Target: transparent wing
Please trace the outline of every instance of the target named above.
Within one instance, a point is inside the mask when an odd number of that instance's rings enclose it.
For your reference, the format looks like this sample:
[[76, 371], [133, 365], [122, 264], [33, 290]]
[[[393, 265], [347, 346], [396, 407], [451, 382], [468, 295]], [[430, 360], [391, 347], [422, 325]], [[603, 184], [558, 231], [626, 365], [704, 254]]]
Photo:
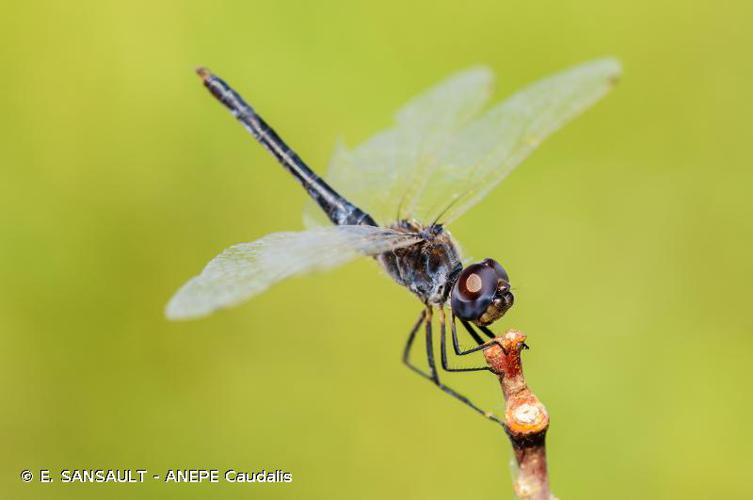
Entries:
[[[445, 210], [441, 221], [451, 222], [479, 201], [536, 148], [541, 141], [604, 96], [622, 72], [616, 59], [601, 59], [579, 65], [530, 85], [503, 102], [478, 116], [491, 91], [492, 75], [487, 68], [476, 68], [457, 74], [413, 100], [398, 112], [394, 127], [375, 136], [351, 152], [340, 144], [335, 153], [325, 180], [332, 186], [384, 224], [393, 221], [399, 213], [428, 223]], [[319, 207], [309, 202], [303, 218], [308, 225], [327, 221], [318, 215]]]
[[420, 240], [416, 236], [387, 229], [369, 226], [335, 226], [298, 232], [273, 233], [253, 242], [237, 244], [228, 248], [208, 263], [201, 273], [187, 282], [171, 299], [167, 305], [165, 313], [169, 319], [191, 319], [207, 315], [218, 309], [233, 306], [261, 292], [282, 279], [316, 269], [326, 269], [341, 265], [361, 255], [376, 255], [393, 249], [411, 245]]
[[[383, 224], [393, 222], [401, 205], [405, 211], [410, 211], [412, 202], [423, 188], [427, 176], [436, 166], [438, 149], [459, 129], [468, 123], [482, 108], [490, 96], [493, 82], [493, 74], [487, 67], [475, 67], [456, 74], [411, 100], [396, 113], [395, 126], [376, 135], [352, 151], [339, 144], [331, 160], [325, 180], [343, 195]], [[313, 202], [309, 201], [304, 210], [304, 221], [308, 227], [327, 224], [327, 219], [320, 214], [320, 208]]]
[[440, 152], [437, 167], [429, 176], [422, 192], [418, 194], [414, 211], [419, 220], [433, 219], [445, 208], [441, 221], [449, 223], [481, 200], [547, 137], [603, 97], [619, 78], [622, 69], [616, 59], [602, 59], [579, 65], [534, 83], [489, 110], [466, 126], [448, 141]]

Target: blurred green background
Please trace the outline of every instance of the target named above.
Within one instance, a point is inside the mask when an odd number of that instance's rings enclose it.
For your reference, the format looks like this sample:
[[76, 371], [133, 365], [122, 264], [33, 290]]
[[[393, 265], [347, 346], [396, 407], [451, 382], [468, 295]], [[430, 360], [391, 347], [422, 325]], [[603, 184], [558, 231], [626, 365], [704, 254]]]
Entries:
[[[746, 420], [751, 411], [751, 244], [753, 240], [750, 133], [753, 96], [749, 2], [657, 2], [644, 0], [627, 2], [127, 2], [4, 2], [0, 23], [2, 180], [0, 184], [0, 405], [2, 491], [5, 498], [182, 498], [211, 494], [213, 498], [510, 498], [509, 445], [503, 433], [404, 368], [398, 359], [407, 333], [421, 306], [365, 260], [327, 274], [292, 279], [243, 306], [197, 322], [168, 324], [161, 311], [170, 294], [224, 247], [274, 231], [300, 228], [304, 193], [205, 92], [192, 72], [199, 63], [209, 66], [241, 90], [311, 165], [323, 172], [338, 136], [353, 145], [389, 124], [393, 111], [411, 96], [453, 71], [478, 63], [489, 64], [499, 75], [497, 99], [539, 77], [596, 56], [615, 55], [624, 63], [624, 80], [604, 101], [552, 138], [489, 197], [450, 228], [468, 256], [498, 258], [507, 268], [517, 289], [517, 304], [495, 329], [517, 327], [530, 335], [524, 364], [530, 383], [552, 413], [549, 451], [552, 488], [562, 498], [741, 498], [749, 496], [753, 435]], [[145, 467], [156, 474], [170, 468], [286, 469], [294, 474], [292, 485], [173, 484], [103, 485], [23, 484], [21, 469]], [[490, 374], [451, 376], [450, 381], [496, 411], [502, 410], [497, 383]]]

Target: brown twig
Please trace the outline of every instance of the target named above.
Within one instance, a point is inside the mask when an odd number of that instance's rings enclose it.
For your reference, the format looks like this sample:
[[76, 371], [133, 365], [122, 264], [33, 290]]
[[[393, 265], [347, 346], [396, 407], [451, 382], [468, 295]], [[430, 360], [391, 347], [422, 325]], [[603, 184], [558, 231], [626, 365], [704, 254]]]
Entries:
[[514, 490], [519, 499], [534, 500], [555, 500], [549, 489], [546, 456], [545, 438], [549, 425], [549, 417], [545, 407], [527, 385], [522, 370], [521, 351], [528, 347], [525, 343], [526, 335], [516, 330], [511, 330], [489, 342], [494, 344], [484, 351], [486, 361], [498, 377], [506, 403], [504, 425], [514, 451], [518, 472], [517, 476], [514, 480]]

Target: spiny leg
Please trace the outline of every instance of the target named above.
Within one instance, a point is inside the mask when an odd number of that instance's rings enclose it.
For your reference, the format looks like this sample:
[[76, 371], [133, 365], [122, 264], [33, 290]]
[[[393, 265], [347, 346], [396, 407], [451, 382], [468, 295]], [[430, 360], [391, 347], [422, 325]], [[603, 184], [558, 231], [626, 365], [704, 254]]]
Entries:
[[432, 310], [430, 307], [427, 311], [425, 327], [425, 341], [427, 360], [430, 369], [432, 382], [441, 387], [434, 360], [432, 325]]
[[[403, 363], [413, 371], [439, 385], [438, 375], [435, 366], [433, 355], [433, 339], [431, 321], [431, 310], [423, 310], [418, 319], [410, 331], [403, 353]], [[432, 371], [428, 373], [411, 363], [410, 359], [410, 355], [418, 330], [425, 320], [427, 321], [426, 330], [426, 350], [428, 363]], [[444, 319], [444, 314], [441, 310], [441, 347], [443, 368], [447, 371], [475, 371], [475, 369], [466, 370], [464, 369], [453, 369], [447, 367], [445, 334]], [[469, 351], [460, 352], [453, 323], [453, 337], [456, 353], [461, 355], [480, 350], [487, 346], [483, 346]]]
[[436, 384], [439, 384], [438, 377], [433, 362], [432, 342], [430, 337], [427, 337], [427, 355], [430, 361], [429, 364], [431, 370], [430, 374], [410, 362], [410, 354], [418, 331], [421, 325], [426, 321], [429, 334], [431, 331], [431, 309], [426, 309], [421, 312], [417, 321], [412, 328], [407, 339], [403, 354], [403, 363], [416, 373]]
[[[460, 319], [461, 323], [462, 323], [466, 330], [476, 342], [479, 346], [485, 343], [484, 341], [471, 325], [468, 321]], [[490, 339], [496, 338], [495, 337], [494, 333], [486, 327], [482, 326], [477, 327]], [[455, 318], [454, 313], [452, 317], [453, 338], [456, 339], [455, 322]], [[460, 355], [465, 353], [461, 353], [457, 341], [454, 342], [455, 348], [456, 353]], [[467, 351], [470, 352], [475, 352], [473, 351]]]
[[[485, 342], [481, 338], [470, 323], [466, 320], [460, 319], [460, 320], [464, 327], [479, 345]], [[481, 325], [476, 325], [489, 339], [493, 339], [497, 336], [493, 332], [486, 327]], [[453, 328], [454, 326], [454, 320], [455, 318], [453, 313]]]
[[420, 327], [426, 318], [426, 311], [423, 309], [417, 321], [412, 328], [409, 334], [403, 353], [403, 363], [416, 373], [432, 381], [432, 376], [411, 363], [410, 360], [410, 353], [417, 333]]
[[[481, 325], [478, 325], [478, 327], [485, 335], [491, 339], [495, 338], [496, 336], [490, 329], [485, 326]], [[472, 329], [471, 325], [467, 322], [463, 320], [464, 326], [468, 329]]]
[[[448, 361], [446, 341], [446, 332], [445, 317], [442, 310], [440, 317], [440, 341], [442, 366], [445, 371], [454, 372], [493, 371], [490, 367], [486, 366], [478, 367], [470, 367], [458, 368], [450, 367]], [[479, 342], [482, 345], [464, 351], [460, 348], [453, 314], [451, 325], [453, 345], [456, 355], [461, 356], [487, 349], [494, 344], [487, 344]], [[468, 331], [475, 333], [473, 330]]]
[[[431, 319], [431, 310], [427, 308], [427, 311], [423, 312], [411, 331], [404, 351], [403, 360], [407, 366], [424, 377], [430, 380], [442, 390], [465, 404], [481, 415], [504, 426], [503, 421], [489, 412], [484, 411], [473, 403], [467, 398], [439, 381], [438, 373], [434, 362], [433, 349]], [[427, 361], [431, 372], [427, 373], [410, 363], [409, 359], [410, 351], [418, 329], [425, 320], [426, 324]], [[442, 320], [444, 317], [442, 310]]]
[[[472, 327], [465, 321], [461, 320], [463, 324], [468, 332], [478, 345], [484, 344], [484, 341]], [[452, 317], [452, 321], [453, 339], [456, 340], [455, 320], [454, 322], [455, 317], [453, 313]], [[458, 351], [457, 342], [454, 344], [456, 345], [455, 350], [457, 354], [461, 354]]]
[[496, 337], [493, 332], [484, 326], [478, 326], [479, 329], [493, 341], [489, 344], [482, 341], [469, 322], [461, 319], [460, 321], [469, 333], [477, 342], [480, 346], [463, 351], [459, 344], [455, 322], [455, 317], [453, 313], [451, 325], [453, 340], [453, 346], [454, 350], [457, 355], [464, 355], [481, 350], [483, 350], [494, 344], [498, 345], [506, 355], [506, 350], [500, 341], [494, 340]]

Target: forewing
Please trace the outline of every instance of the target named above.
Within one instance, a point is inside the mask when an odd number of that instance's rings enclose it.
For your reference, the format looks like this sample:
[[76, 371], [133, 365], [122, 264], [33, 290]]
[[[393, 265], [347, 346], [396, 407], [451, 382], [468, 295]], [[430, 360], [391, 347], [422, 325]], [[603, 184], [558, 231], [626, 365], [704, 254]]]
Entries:
[[451, 222], [479, 201], [503, 179], [547, 137], [593, 104], [606, 94], [620, 76], [621, 68], [617, 60], [609, 58], [584, 63], [534, 83], [492, 108], [470, 123], [449, 140], [442, 150], [435, 170], [428, 177], [422, 193], [418, 195], [414, 213], [420, 220], [431, 220], [447, 209], [441, 218], [442, 222]]
[[[401, 204], [405, 213], [409, 213], [418, 193], [422, 191], [427, 174], [437, 167], [437, 152], [448, 139], [477, 115], [490, 96], [493, 80], [492, 72], [486, 67], [475, 67], [454, 75], [416, 97], [397, 112], [393, 127], [374, 136], [353, 150], [347, 149], [343, 144], [339, 144], [331, 161], [325, 178], [328, 183], [356, 205], [370, 214], [382, 224], [394, 221]], [[320, 213], [320, 208], [309, 200], [304, 211], [304, 220], [308, 226], [326, 224], [326, 219]]]
[[273, 284], [288, 277], [317, 269], [326, 269], [341, 265], [361, 255], [376, 255], [393, 249], [411, 245], [420, 240], [416, 236], [387, 229], [369, 226], [333, 226], [298, 232], [273, 233], [253, 242], [237, 244], [228, 248], [208, 263], [202, 273], [188, 281], [171, 299], [166, 308], [166, 316], [172, 320], [197, 318], [209, 314], [218, 309], [233, 306], [265, 290]]

